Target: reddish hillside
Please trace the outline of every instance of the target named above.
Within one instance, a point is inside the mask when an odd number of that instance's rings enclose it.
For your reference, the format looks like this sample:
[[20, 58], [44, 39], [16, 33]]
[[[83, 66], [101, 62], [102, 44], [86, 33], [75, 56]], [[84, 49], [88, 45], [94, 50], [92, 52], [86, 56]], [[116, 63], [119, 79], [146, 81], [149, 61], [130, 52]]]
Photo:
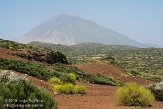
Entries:
[[73, 65], [87, 72], [92, 73], [99, 73], [109, 76], [111, 76], [118, 79], [123, 82], [137, 82], [137, 83], [146, 85], [147, 84], [154, 83], [151, 81], [136, 77], [130, 77], [124, 76], [124, 74], [123, 70], [114, 66], [110, 64], [108, 64], [104, 61], [99, 61], [95, 63], [81, 64]]
[[6, 49], [0, 48], [0, 58], [11, 59], [20, 60], [24, 61], [28, 61], [29, 63], [29, 60], [23, 58], [17, 57], [19, 56], [11, 55], [11, 54], [16, 53], [20, 52], [19, 53], [23, 51], [14, 51]]

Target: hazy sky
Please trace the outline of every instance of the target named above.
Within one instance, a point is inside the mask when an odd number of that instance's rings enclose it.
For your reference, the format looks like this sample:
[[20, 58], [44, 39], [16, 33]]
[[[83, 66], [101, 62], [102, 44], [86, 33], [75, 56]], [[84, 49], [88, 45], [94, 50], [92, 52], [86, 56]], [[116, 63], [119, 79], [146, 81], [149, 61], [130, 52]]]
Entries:
[[152, 43], [163, 47], [163, 0], [0, 0], [0, 37], [6, 39], [13, 39], [16, 37], [21, 36], [40, 24], [50, 18], [57, 15], [64, 13], [68, 13], [82, 17], [93, 21], [101, 25], [118, 32], [123, 34], [137, 41], [145, 43]]

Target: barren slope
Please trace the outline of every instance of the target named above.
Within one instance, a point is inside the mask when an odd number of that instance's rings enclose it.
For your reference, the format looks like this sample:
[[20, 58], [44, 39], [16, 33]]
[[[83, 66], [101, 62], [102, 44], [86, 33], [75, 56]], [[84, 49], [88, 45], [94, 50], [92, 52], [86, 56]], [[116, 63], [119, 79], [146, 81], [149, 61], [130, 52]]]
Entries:
[[87, 72], [92, 73], [99, 73], [103, 74], [107, 76], [113, 76], [113, 77], [118, 79], [122, 82], [137, 82], [139, 84], [145, 84], [143, 85], [149, 84], [154, 82], [151, 82], [151, 81], [136, 77], [130, 77], [124, 76], [124, 74], [123, 70], [114, 66], [110, 64], [108, 64], [104, 61], [99, 61], [95, 63], [81, 64], [74, 65], [77, 67]]

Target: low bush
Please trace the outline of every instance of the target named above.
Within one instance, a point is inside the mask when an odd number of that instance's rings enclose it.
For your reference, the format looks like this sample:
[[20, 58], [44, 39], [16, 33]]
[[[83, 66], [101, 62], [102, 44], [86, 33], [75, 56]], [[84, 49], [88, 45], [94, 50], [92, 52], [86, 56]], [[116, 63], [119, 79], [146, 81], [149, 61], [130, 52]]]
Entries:
[[66, 94], [82, 94], [86, 93], [86, 87], [85, 86], [77, 85], [76, 86], [72, 84], [68, 83], [69, 84], [56, 85], [52, 85], [51, 89], [54, 91], [55, 91], [60, 94], [63, 94], [61, 93]]
[[[12, 109], [10, 108], [19, 109], [38, 109], [57, 109], [57, 104], [55, 100], [49, 93], [47, 90], [41, 88], [34, 85], [29, 81], [27, 80], [22, 76], [18, 76], [12, 72], [11, 74], [8, 70], [6, 73], [6, 71], [0, 74], [0, 105], [1, 109]], [[29, 103], [30, 105], [30, 106], [28, 105]]]
[[62, 84], [62, 82], [59, 78], [55, 77], [51, 78], [48, 80], [49, 83], [54, 84]]
[[80, 94], [85, 94], [86, 92], [86, 87], [81, 85], [76, 85], [75, 88], [75, 92], [79, 93]]
[[83, 74], [85, 74], [85, 72], [77, 68], [77, 67], [65, 65], [63, 64], [55, 63], [57, 64], [53, 64], [53, 66], [52, 66], [54, 70], [62, 73], [72, 73], [72, 71], [74, 75], [75, 74], [77, 76], [76, 79], [80, 79], [78, 78], [78, 74], [79, 76]]
[[75, 74], [73, 73], [69, 73], [68, 76], [71, 80], [72, 83], [75, 83], [76, 82], [76, 78], [77, 78]]
[[113, 79], [114, 78], [104, 76], [100, 74], [94, 74], [87, 76], [87, 80], [91, 83], [97, 84], [108, 85], [116, 86], [117, 85], [121, 83], [119, 82], [118, 81]]
[[157, 83], [155, 84], [150, 86], [149, 88], [152, 92], [157, 100], [162, 101], [163, 101], [163, 82], [159, 82], [161, 83]]
[[140, 75], [140, 73], [134, 70], [130, 70], [129, 72], [132, 76], [136, 76]]
[[57, 72], [68, 73], [74, 72], [74, 71], [73, 67], [64, 65], [65, 64], [57, 63], [56, 64], [52, 64], [54, 65], [52, 66], [54, 70], [59, 71]]
[[57, 71], [54, 70], [50, 73], [52, 73], [52, 75], [58, 78], [64, 83], [70, 83], [75, 84], [76, 78], [75, 80], [75, 75], [73, 75], [68, 73], [64, 73]]
[[128, 83], [122, 87], [118, 88], [118, 89], [116, 93], [117, 98], [120, 104], [130, 106], [141, 106], [146, 107], [144, 106], [149, 106], [152, 104], [150, 103], [154, 101], [154, 97], [152, 93], [149, 89], [144, 88], [143, 86], [139, 86], [138, 84], [134, 83]]

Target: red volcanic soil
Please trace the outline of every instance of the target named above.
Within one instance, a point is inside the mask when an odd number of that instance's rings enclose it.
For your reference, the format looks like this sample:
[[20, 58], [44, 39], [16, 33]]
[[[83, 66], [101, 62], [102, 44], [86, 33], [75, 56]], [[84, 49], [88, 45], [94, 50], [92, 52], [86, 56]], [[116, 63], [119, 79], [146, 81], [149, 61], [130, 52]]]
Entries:
[[116, 67], [110, 64], [108, 64], [104, 61], [99, 61], [95, 63], [81, 64], [73, 65], [83, 70], [84, 71], [95, 74], [96, 73], [100, 73], [107, 76], [111, 76], [121, 81], [122, 82], [126, 83], [127, 82], [135, 82], [139, 84], [145, 85], [153, 83], [152, 81], [146, 80], [138, 77], [134, 77], [126, 76], [125, 75], [122, 69]]
[[[115, 93], [117, 89], [117, 87], [113, 86], [105, 85], [101, 85], [85, 83], [79, 83], [77, 84], [85, 85], [87, 88], [87, 93], [84, 95], [63, 95], [65, 94], [60, 95], [56, 95], [52, 94], [55, 98], [57, 100], [59, 109], [145, 109], [141, 107], [136, 107], [122, 106], [118, 104], [117, 103], [116, 97]], [[46, 88], [46, 89], [50, 87], [50, 85], [48, 82], [42, 81], [36, 78], [29, 76], [25, 76], [29, 79], [32, 80], [33, 83], [39, 86]], [[152, 103], [152, 107], [148, 107], [147, 109], [162, 109], [163, 105], [163, 102], [160, 102], [156, 101]]]
[[[78, 95], [58, 95], [55, 97], [57, 100], [59, 105], [59, 109], [146, 109], [141, 107], [136, 107], [122, 106], [118, 104], [117, 103], [115, 93], [117, 89], [117, 87], [104, 85], [86, 84], [82, 84], [87, 86], [87, 94], [82, 96]], [[155, 101], [152, 105], [152, 107], [145, 108], [148, 109], [162, 109], [163, 105], [163, 102], [159, 102]]]
[[[100, 85], [85, 83], [79, 83], [77, 84], [85, 85], [87, 88], [87, 93], [84, 95], [63, 95], [65, 94], [60, 95], [56, 95], [52, 94], [54, 96], [58, 103], [58, 109], [162, 109], [163, 105], [163, 102], [160, 102], [156, 101], [152, 103], [152, 107], [144, 108], [140, 107], [136, 107], [122, 106], [118, 104], [117, 103], [115, 93], [117, 89], [118, 88], [114, 86], [104, 85]], [[44, 88], [48, 89], [50, 86], [50, 84], [48, 82], [40, 80], [40, 79], [35, 78], [31, 76], [26, 75], [26, 78], [30, 79], [33, 83]], [[18, 75], [25, 75], [20, 73], [19, 73], [17, 72]]]
[[15, 55], [11, 55], [17, 53], [23, 53], [23, 51], [14, 51], [7, 49], [0, 48], [0, 58], [8, 59], [21, 60], [27, 62], [32, 62], [30, 60], [19, 57]]

